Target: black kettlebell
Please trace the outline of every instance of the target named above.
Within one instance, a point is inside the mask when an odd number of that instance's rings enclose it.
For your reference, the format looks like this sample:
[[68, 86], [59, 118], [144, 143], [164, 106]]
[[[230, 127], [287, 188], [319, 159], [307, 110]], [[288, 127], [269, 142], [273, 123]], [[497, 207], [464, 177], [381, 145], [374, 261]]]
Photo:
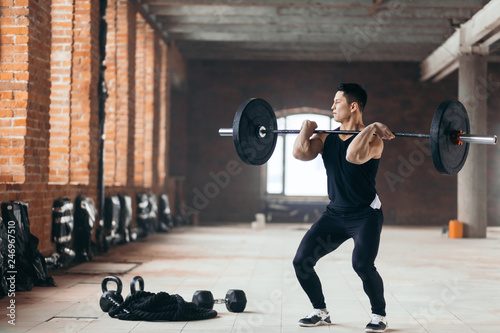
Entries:
[[[121, 294], [122, 290], [122, 282], [118, 277], [114, 276], [108, 276], [103, 279], [101, 285], [103, 293], [100, 299], [99, 303], [102, 311], [107, 312], [114, 306], [118, 306], [123, 302], [123, 298]], [[117, 286], [117, 290], [109, 290], [107, 285], [109, 281], [115, 282]]]
[[139, 283], [139, 291], [144, 291], [144, 286], [145, 286], [143, 278], [140, 276], [136, 276], [131, 280], [130, 287], [130, 293], [131, 294], [127, 295], [126, 300], [128, 300], [132, 295], [136, 293], [136, 285], [138, 281]]

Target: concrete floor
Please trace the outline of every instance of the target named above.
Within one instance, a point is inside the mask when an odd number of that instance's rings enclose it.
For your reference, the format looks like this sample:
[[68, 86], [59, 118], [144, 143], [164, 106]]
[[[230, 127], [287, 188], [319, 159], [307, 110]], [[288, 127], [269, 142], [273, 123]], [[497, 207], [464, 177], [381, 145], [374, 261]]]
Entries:
[[[227, 226], [195, 227], [178, 227], [168, 234], [156, 234], [137, 242], [112, 248], [107, 254], [96, 257], [93, 262], [50, 272], [58, 287], [35, 287], [31, 292], [17, 292], [14, 298], [6, 297], [0, 300], [0, 331], [5, 332], [191, 332], [337, 332], [362, 332], [370, 318], [369, 303], [362, 289], [361, 282], [351, 267], [350, 259], [353, 243], [349, 241], [317, 264], [317, 271], [321, 278], [333, 325], [314, 328], [300, 328], [296, 322], [312, 310], [308, 300], [296, 281], [291, 264], [298, 243], [309, 226], [305, 224], [267, 224], [266, 229], [254, 230], [247, 223]], [[389, 328], [386, 332], [467, 332], [498, 333], [500, 329], [500, 228], [488, 228], [488, 239], [448, 239], [439, 228], [423, 228], [385, 226], [382, 235], [382, 242], [376, 265], [385, 283]], [[124, 295], [128, 294], [128, 284], [132, 277], [140, 275], [144, 278], [146, 291], [179, 294], [189, 301], [194, 291], [200, 289], [210, 289], [216, 298], [223, 298], [227, 289], [236, 288], [245, 290], [249, 302], [243, 313], [229, 313], [223, 305], [214, 305], [219, 316], [209, 320], [182, 322], [123, 321], [111, 318], [100, 310], [98, 302], [102, 293], [100, 284], [105, 275], [121, 270], [127, 272], [118, 275], [124, 282]], [[15, 299], [15, 326], [8, 324], [7, 306]]]

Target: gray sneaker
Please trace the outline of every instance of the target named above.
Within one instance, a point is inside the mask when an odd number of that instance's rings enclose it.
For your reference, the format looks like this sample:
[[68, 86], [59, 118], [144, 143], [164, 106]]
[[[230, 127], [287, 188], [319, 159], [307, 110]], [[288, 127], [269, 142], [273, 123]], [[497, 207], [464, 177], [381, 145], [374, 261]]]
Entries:
[[306, 327], [310, 327], [323, 325], [327, 325], [331, 324], [329, 313], [321, 310], [319, 309], [314, 309], [308, 316], [299, 320], [298, 324], [301, 326]]

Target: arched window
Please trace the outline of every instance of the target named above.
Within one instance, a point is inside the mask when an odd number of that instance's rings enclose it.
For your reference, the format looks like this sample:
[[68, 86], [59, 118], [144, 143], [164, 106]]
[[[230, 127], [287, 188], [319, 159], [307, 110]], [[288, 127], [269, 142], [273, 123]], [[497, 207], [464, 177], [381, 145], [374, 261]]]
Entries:
[[[273, 195], [296, 196], [327, 196], [327, 189], [326, 174], [321, 155], [311, 161], [306, 162], [295, 159], [292, 154], [293, 146], [297, 134], [289, 134], [285, 136], [279, 135], [275, 151], [271, 158], [267, 163], [267, 193]], [[277, 119], [279, 129], [300, 129], [303, 121], [307, 119], [318, 123], [318, 129], [335, 129], [341, 125], [334, 121], [332, 117], [327, 115], [311, 113], [303, 113], [284, 116]]]

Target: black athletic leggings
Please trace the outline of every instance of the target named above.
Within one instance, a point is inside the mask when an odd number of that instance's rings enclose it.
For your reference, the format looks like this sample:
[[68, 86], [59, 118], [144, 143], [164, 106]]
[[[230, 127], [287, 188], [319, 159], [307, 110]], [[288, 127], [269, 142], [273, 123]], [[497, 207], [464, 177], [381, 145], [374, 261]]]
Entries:
[[338, 248], [343, 242], [350, 238], [354, 239], [354, 249], [352, 255], [352, 266], [362, 280], [364, 290], [370, 300], [372, 313], [386, 316], [383, 282], [375, 267], [374, 262], [377, 255], [383, 221], [383, 212], [369, 207], [354, 213], [341, 213], [328, 208], [316, 223], [305, 234], [299, 246], [293, 262], [297, 278], [310, 300], [314, 308], [322, 309], [326, 307], [325, 301], [320, 280], [315, 271], [314, 267], [319, 259]]

